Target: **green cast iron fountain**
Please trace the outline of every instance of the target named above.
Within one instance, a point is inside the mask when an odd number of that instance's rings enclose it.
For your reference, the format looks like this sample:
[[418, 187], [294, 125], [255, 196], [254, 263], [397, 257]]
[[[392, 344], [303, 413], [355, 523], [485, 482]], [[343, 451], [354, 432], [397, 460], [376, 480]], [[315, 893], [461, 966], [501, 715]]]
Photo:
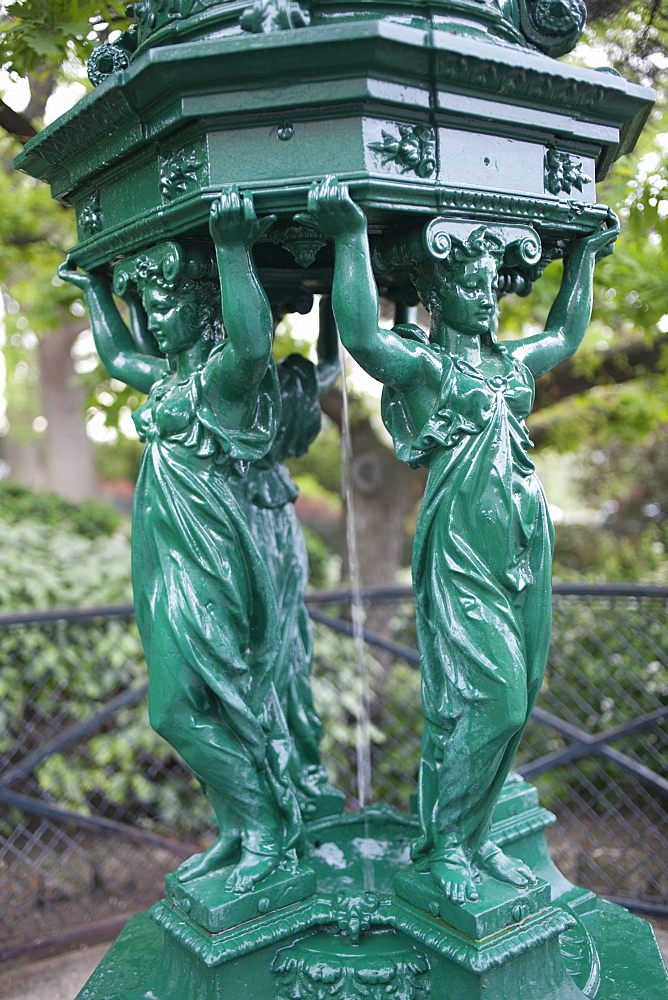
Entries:
[[[133, 29], [95, 51], [88, 67], [95, 90], [28, 144], [18, 163], [77, 211], [79, 241], [60, 271], [85, 294], [99, 353], [110, 373], [149, 396], [134, 418], [146, 446], [135, 498], [132, 569], [137, 616], [148, 663], [150, 722], [190, 764], [212, 804], [220, 831], [214, 844], [165, 878], [165, 899], [131, 921], [80, 995], [80, 1000], [342, 999], [463, 1000], [658, 999], [667, 986], [649, 924], [565, 881], [549, 859], [543, 830], [553, 820], [510, 766], [542, 681], [550, 634], [551, 524], [531, 460], [525, 424], [536, 378], [575, 352], [590, 320], [593, 265], [613, 249], [618, 220], [595, 200], [595, 185], [617, 157], [631, 150], [653, 103], [651, 93], [612, 74], [555, 62], [579, 40], [587, 11], [582, 0], [230, 0], [138, 0]], [[282, 463], [307, 448], [320, 427], [318, 399], [337, 376], [337, 340], [329, 298], [342, 341], [362, 366], [383, 383], [383, 417], [400, 460], [429, 469], [413, 557], [425, 725], [415, 817], [378, 804], [347, 815], [319, 760], [320, 725], [309, 690], [311, 643], [304, 603], [305, 555], [293, 508], [296, 491]], [[509, 290], [527, 295], [547, 264], [563, 256], [564, 276], [543, 334], [506, 344], [497, 342], [497, 299]], [[318, 365], [293, 356], [276, 367], [271, 354], [274, 325], [287, 311], [308, 311], [314, 294], [323, 294]], [[432, 315], [430, 333], [402, 321], [391, 331], [378, 328], [378, 292], [396, 302], [398, 322], [419, 299]], [[113, 296], [128, 304], [127, 326]]]

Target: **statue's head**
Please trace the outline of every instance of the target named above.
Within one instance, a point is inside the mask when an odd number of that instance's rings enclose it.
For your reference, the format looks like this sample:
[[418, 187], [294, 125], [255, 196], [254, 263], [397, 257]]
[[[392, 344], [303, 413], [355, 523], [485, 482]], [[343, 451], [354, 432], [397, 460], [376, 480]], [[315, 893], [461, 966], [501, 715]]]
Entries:
[[496, 292], [499, 267], [503, 261], [507, 244], [490, 229], [482, 227], [474, 230], [464, 241], [453, 237], [446, 259], [428, 258], [417, 263], [412, 271], [412, 279], [422, 302], [434, 317], [442, 318], [456, 331], [474, 336], [495, 335], [497, 304]]
[[120, 262], [114, 270], [114, 291], [123, 298], [133, 289], [140, 295], [147, 314], [148, 326], [164, 354], [176, 354], [203, 340], [212, 344], [222, 336], [220, 289], [215, 261], [204, 246], [193, 243], [179, 243], [168, 241]]

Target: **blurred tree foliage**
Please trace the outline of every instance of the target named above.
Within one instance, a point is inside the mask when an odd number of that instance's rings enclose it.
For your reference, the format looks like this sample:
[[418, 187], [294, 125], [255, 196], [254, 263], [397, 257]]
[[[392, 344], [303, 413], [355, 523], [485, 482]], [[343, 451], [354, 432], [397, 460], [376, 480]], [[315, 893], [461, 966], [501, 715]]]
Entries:
[[17, 478], [75, 499], [94, 495], [96, 488], [92, 452], [82, 418], [84, 404], [90, 410], [90, 383], [87, 388], [70, 355], [85, 325], [85, 311], [75, 290], [55, 277], [57, 267], [76, 238], [74, 214], [51, 199], [48, 187], [16, 172], [11, 163], [25, 141], [39, 132], [50, 100], [60, 88], [81, 80], [83, 60], [114, 30], [128, 25], [123, 4], [98, 4], [76, 0], [16, 0], [2, 7], [0, 15], [0, 64], [11, 80], [22, 79], [27, 85], [27, 104], [20, 112], [0, 101], [0, 203], [0, 283], [5, 305], [6, 342], [3, 350], [7, 375], [5, 391], [7, 407], [3, 456]]
[[[597, 269], [594, 320], [582, 353], [539, 383], [532, 432], [537, 444], [571, 450], [592, 441], [595, 451], [620, 438], [639, 449], [644, 438], [668, 421], [666, 374], [668, 326], [668, 258], [664, 250], [668, 212], [668, 151], [664, 139], [665, 69], [668, 64], [668, 0], [589, 2], [588, 64], [607, 63], [637, 82], [658, 86], [659, 103], [635, 153], [618, 163], [600, 187], [599, 198], [618, 208], [625, 227], [614, 254]], [[55, 279], [55, 268], [75, 238], [73, 215], [51, 200], [47, 187], [13, 171], [10, 162], [24, 140], [40, 129], [47, 104], [56, 87], [82, 77], [82, 62], [98, 44], [128, 25], [123, 4], [52, 0], [7, 3], [0, 18], [0, 60], [14, 78], [27, 78], [31, 95], [25, 110], [17, 112], [0, 103], [0, 123], [6, 134], [0, 142], [0, 281], [6, 301], [7, 432], [3, 454], [13, 466], [18, 454], [37, 444], [48, 452], [62, 453], [64, 434], [57, 435], [55, 418], [45, 412], [43, 345], [67, 327], [62, 348], [68, 355], [86, 319], [77, 291]], [[358, 504], [370, 506], [366, 524], [387, 522], [388, 512], [373, 503], [406, 493], [406, 521], [416, 500], [400, 484], [397, 469], [385, 461], [386, 443], [379, 443], [364, 405], [355, 407], [353, 415], [361, 456]], [[112, 381], [90, 357], [76, 360], [71, 378], [89, 417], [108, 428], [110, 441], [127, 425], [128, 411], [139, 403], [137, 394]], [[516, 336], [543, 322], [558, 283], [560, 264], [551, 265], [528, 299], [504, 302], [503, 329]], [[336, 432], [332, 428], [317, 447], [293, 468], [299, 475], [310, 474], [328, 489], [336, 489], [339, 477]], [[113, 474], [136, 469], [138, 448], [134, 445], [114, 462]], [[340, 400], [328, 400], [328, 411], [336, 422]], [[70, 461], [54, 458], [53, 469], [70, 468]], [[112, 449], [101, 450], [100, 468]], [[36, 420], [47, 415], [48, 427]], [[582, 59], [582, 50], [569, 58]]]
[[[576, 50], [571, 59], [585, 58], [590, 66], [605, 62], [628, 79], [657, 90], [657, 104], [634, 153], [618, 161], [597, 190], [597, 199], [614, 207], [622, 219], [622, 232], [613, 254], [596, 268], [593, 320], [580, 353], [537, 383], [535, 414], [529, 423], [535, 444], [576, 453], [580, 471], [576, 481], [583, 504], [600, 510], [598, 531], [576, 525], [558, 525], [555, 574], [563, 580], [577, 577], [665, 582], [668, 577], [668, 535], [664, 524], [668, 506], [668, 191], [668, 130], [666, 126], [668, 50], [668, 1], [588, 3], [591, 22], [587, 32], [588, 49]], [[502, 328], [516, 335], [543, 323], [559, 282], [561, 263], [550, 265], [529, 299], [504, 302]]]
[[2, 513], [2, 521], [7, 524], [16, 525], [31, 521], [47, 528], [56, 528], [92, 539], [112, 534], [121, 524], [121, 517], [114, 508], [103, 502], [91, 500], [78, 504], [71, 503], [54, 493], [35, 493], [17, 482], [0, 482], [0, 509]]
[[[122, 692], [146, 683], [146, 667], [136, 626], [123, 618], [96, 618], [91, 620], [3, 626], [0, 645], [0, 759], [38, 746], [76, 722], [89, 718], [104, 704]], [[145, 699], [119, 712], [92, 738], [45, 759], [33, 772], [44, 797], [74, 811], [120, 818], [186, 837], [194, 828], [207, 829], [210, 811], [205, 798], [197, 794], [198, 784], [167, 744], [149, 727]], [[22, 517], [18, 523], [0, 518], [0, 612], [123, 603], [131, 601], [129, 538], [119, 533], [110, 536], [100, 517], [102, 506], [82, 504], [77, 511], [58, 498], [22, 495], [12, 487], [3, 491], [2, 508]], [[56, 528], [51, 521], [60, 511], [63, 523]], [[116, 514], [108, 512], [107, 530]], [[158, 772], [167, 780], [153, 780]], [[34, 789], [28, 777], [28, 791]]]
[[74, 58], [85, 62], [95, 47], [105, 41], [112, 30], [125, 28], [132, 22], [124, 13], [126, 3], [101, 3], [89, 0], [15, 0], [4, 5], [2, 22], [0, 20], [0, 60], [10, 71], [21, 76], [32, 74], [39, 78], [49, 74], [63, 75], [65, 62]]

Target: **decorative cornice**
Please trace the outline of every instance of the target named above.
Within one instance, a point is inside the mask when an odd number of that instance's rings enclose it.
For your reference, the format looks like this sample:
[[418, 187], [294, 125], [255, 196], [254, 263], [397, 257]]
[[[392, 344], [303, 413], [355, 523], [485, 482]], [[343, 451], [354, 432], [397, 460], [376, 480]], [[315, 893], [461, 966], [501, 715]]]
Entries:
[[[578, 141], [587, 141], [588, 121], [608, 129], [597, 164], [602, 173], [617, 155], [631, 147], [651, 105], [651, 93], [612, 76], [557, 63], [537, 54], [447, 33], [433, 33], [428, 40], [428, 53], [424, 31], [391, 23], [363, 22], [339, 24], [336, 45], [325, 26], [277, 33], [271, 37], [272, 60], [267, 60], [268, 35], [249, 35], [218, 39], [203, 45], [184, 43], [139, 55], [124, 73], [121, 88], [118, 74], [112, 74], [75, 107], [29, 142], [17, 162], [30, 173], [52, 183], [56, 197], [63, 197], [104, 164], [111, 164], [145, 145], [147, 137], [158, 141], [175, 127], [174, 114], [159, 109], [173, 109], [173, 100], [186, 84], [192, 89], [180, 121], [207, 120], [192, 81], [200, 79], [207, 93], [217, 88], [242, 90], [248, 114], [260, 114], [260, 106], [252, 104], [253, 80], [261, 92], [264, 112], [273, 107], [270, 95], [279, 78], [287, 85], [296, 81], [296, 66], [309, 74], [309, 91], [316, 103], [323, 95], [332, 71], [340, 63], [340, 46], [345, 44], [348, 69], [354, 80], [387, 78], [389, 72], [401, 77], [400, 66], [412, 64], [411, 81], [432, 78], [436, 93], [435, 115], [448, 115], [448, 93], [450, 89], [480, 97], [503, 94], [503, 103], [538, 105], [555, 117], [548, 128], [552, 137], [560, 132], [560, 118], [571, 136], [574, 117], [581, 125], [574, 134]], [[383, 99], [377, 99], [372, 111], [367, 93], [365, 108], [378, 117], [388, 116]], [[228, 113], [214, 102], [209, 113], [219, 119]], [[306, 93], [300, 102], [306, 108], [311, 104]], [[275, 74], [267, 74], [270, 61]], [[621, 141], [614, 130], [621, 129]]]
[[[515, 3], [505, 3], [500, 0], [432, 0], [429, 4], [421, 0], [359, 0], [351, 7], [342, 0], [313, 0], [312, 14], [315, 24], [333, 16], [339, 21], [361, 17], [403, 21], [407, 16], [424, 22], [426, 27], [437, 14], [437, 31], [448, 31], [451, 23], [459, 28], [464, 24], [470, 34], [487, 34], [518, 46], [535, 46], [552, 56], [562, 55], [573, 48], [581, 35], [586, 17], [585, 0], [519, 0]], [[228, 0], [137, 0], [127, 10], [134, 17], [141, 46], [167, 44], [184, 34], [203, 38], [231, 27], [238, 16], [237, 5]], [[254, 32], [292, 29], [309, 23], [309, 16], [296, 0], [257, 0], [243, 13], [247, 23], [241, 28]]]

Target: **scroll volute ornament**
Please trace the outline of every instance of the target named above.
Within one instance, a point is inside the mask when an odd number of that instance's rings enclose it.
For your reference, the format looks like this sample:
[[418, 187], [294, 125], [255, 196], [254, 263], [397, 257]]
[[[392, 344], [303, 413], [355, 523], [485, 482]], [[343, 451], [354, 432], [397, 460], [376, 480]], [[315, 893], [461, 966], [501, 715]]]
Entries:
[[[435, 217], [421, 228], [387, 236], [377, 241], [374, 247], [373, 260], [375, 270], [383, 274], [411, 266], [430, 257], [437, 260], [445, 260], [450, 256], [453, 240], [463, 243], [476, 231], [485, 229], [478, 220], [455, 220], [444, 217]], [[523, 268], [535, 266], [541, 259], [542, 247], [539, 235], [531, 226], [516, 224], [496, 224], [493, 229], [504, 245], [504, 264], [508, 267]]]

